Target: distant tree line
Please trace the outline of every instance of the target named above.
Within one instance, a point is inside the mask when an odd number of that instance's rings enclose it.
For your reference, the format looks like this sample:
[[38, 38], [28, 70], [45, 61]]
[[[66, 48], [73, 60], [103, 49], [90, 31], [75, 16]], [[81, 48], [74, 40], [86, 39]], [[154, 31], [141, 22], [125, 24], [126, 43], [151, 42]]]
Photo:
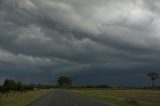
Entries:
[[89, 85], [77, 86], [72, 84], [72, 79], [70, 77], [64, 76], [60, 76], [57, 81], [57, 86], [55, 87], [60, 88], [113, 88], [116, 86], [111, 86], [103, 84], [99, 85]]
[[107, 85], [103, 84], [105, 85], [89, 85], [77, 86], [72, 86], [72, 88], [115, 88], [115, 86], [111, 86]]
[[154, 72], [151, 72], [147, 74], [152, 81], [152, 86], [147, 86], [139, 87], [135, 86], [134, 88], [134, 86], [126, 87], [121, 87], [110, 85], [105, 84], [95, 85], [77, 85], [77, 86], [72, 84], [72, 79], [70, 77], [64, 76], [60, 76], [57, 81], [57, 86], [55, 87], [60, 88], [79, 88], [77, 89], [81, 88], [79, 89], [84, 88], [100, 88], [115, 89], [154, 89], [152, 88], [156, 89], [160, 89], [160, 86], [156, 86], [155, 83], [155, 79], [156, 81], [159, 77], [160, 79], [160, 75], [158, 73]]
[[35, 90], [36, 89], [49, 89], [54, 87], [51, 85], [47, 85], [39, 84], [35, 85], [37, 84], [25, 84], [19, 81], [17, 81], [10, 79], [6, 79], [2, 85], [0, 86], [0, 90], [1, 96], [1, 98], [3, 94], [5, 94], [7, 98], [8, 93], [11, 92], [21, 92], [22, 93]]

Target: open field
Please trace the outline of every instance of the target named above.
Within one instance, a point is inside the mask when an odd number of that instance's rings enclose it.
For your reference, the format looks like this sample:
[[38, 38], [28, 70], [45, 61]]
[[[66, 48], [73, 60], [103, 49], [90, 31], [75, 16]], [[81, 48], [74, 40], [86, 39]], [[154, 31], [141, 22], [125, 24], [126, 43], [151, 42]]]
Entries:
[[1, 96], [3, 97], [1, 98], [0, 99], [0, 106], [25, 106], [29, 104], [40, 97], [50, 92], [52, 90], [33, 90], [35, 91], [31, 91], [24, 93], [17, 92], [9, 93], [7, 99], [5, 94]]
[[152, 91], [136, 90], [72, 90], [72, 92], [79, 94], [83, 96], [85, 96], [90, 97], [95, 99], [105, 101], [103, 102], [108, 102], [121, 105], [124, 106], [160, 106], [160, 91]]

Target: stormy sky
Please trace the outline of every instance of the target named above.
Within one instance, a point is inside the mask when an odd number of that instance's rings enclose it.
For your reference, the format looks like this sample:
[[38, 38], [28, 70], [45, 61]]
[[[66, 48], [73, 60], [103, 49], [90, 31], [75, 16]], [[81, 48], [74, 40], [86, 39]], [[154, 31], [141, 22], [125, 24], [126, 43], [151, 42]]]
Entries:
[[[160, 0], [0, 0], [0, 84], [4, 79], [9, 78], [26, 82], [41, 83], [56, 83], [56, 79], [61, 75], [65, 75], [69, 76], [73, 79], [75, 84], [105, 84], [123, 86], [150, 86], [150, 81], [146, 74], [149, 72], [156, 72], [160, 73]], [[160, 84], [160, 81], [156, 82]]]

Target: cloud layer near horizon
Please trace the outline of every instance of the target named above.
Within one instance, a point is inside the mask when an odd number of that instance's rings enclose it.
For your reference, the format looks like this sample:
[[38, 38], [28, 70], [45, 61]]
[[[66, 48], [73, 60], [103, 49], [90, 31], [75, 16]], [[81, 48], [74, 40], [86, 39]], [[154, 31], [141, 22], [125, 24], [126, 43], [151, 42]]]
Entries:
[[144, 74], [148, 72], [147, 68], [150, 69], [154, 67], [157, 68], [160, 61], [160, 12], [160, 4], [159, 0], [122, 0], [120, 1], [110, 0], [41, 0], [1, 0], [0, 3], [0, 73], [2, 73], [0, 78], [6, 78], [8, 77], [28, 80], [36, 77], [38, 82], [43, 76], [46, 82], [59, 75], [67, 74], [81, 78], [86, 75], [89, 76], [119, 75], [130, 74]]

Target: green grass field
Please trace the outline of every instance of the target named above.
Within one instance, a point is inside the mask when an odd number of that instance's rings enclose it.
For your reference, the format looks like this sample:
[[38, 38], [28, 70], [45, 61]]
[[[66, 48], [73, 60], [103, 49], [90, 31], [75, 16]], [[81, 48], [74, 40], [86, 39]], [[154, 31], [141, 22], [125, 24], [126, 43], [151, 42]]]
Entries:
[[0, 98], [0, 106], [25, 106], [29, 104], [40, 97], [43, 96], [51, 91], [52, 90], [36, 90], [32, 91], [24, 93], [14, 93], [16, 92], [12, 93], [9, 93], [7, 99], [5, 95], [2, 96], [2, 98]]
[[160, 106], [160, 91], [153, 91], [137, 90], [72, 90], [72, 92], [73, 92], [80, 95], [90, 97], [94, 99], [99, 100], [106, 102], [108, 102], [121, 105], [122, 106]]

